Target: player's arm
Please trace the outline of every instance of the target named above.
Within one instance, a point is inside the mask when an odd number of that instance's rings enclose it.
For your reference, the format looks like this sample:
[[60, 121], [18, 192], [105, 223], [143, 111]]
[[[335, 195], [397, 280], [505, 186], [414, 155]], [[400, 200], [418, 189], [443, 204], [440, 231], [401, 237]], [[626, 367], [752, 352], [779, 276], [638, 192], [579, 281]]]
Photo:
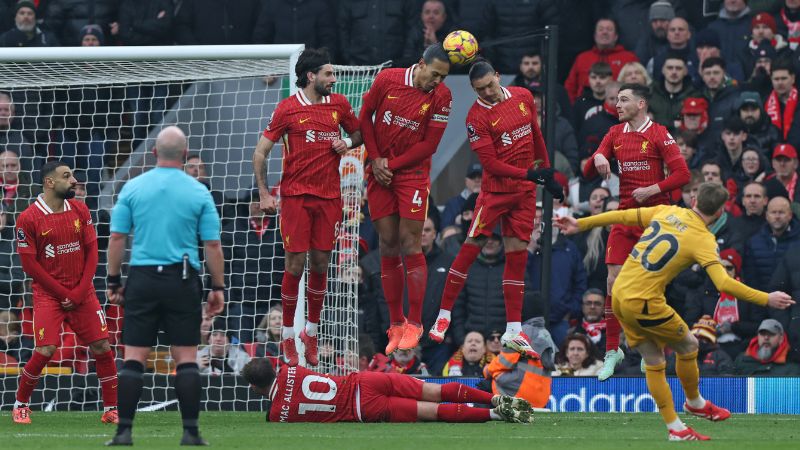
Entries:
[[614, 135], [611, 133], [607, 133], [596, 151], [586, 163], [583, 168], [584, 177], [587, 179], [592, 179], [599, 174], [605, 179], [609, 178], [611, 173], [609, 160], [613, 154], [613, 145]]
[[204, 251], [207, 269], [211, 277], [211, 291], [207, 297], [206, 314], [213, 317], [221, 313], [224, 307], [224, 294], [225, 290], [224, 267], [224, 258], [220, 238], [220, 234], [221, 226], [219, 216], [210, 193], [206, 191], [206, 200], [204, 204], [199, 223], [199, 235], [204, 244]]
[[257, 185], [259, 191], [260, 205], [261, 210], [268, 214], [275, 214], [277, 210], [277, 204], [275, 198], [269, 193], [269, 189], [266, 178], [266, 167], [271, 151], [276, 143], [263, 135], [259, 138], [252, 160], [254, 173]]
[[559, 217], [554, 223], [563, 233], [569, 235], [588, 230], [592, 228], [616, 224], [620, 224], [645, 228], [646, 224], [649, 224], [654, 214], [665, 206], [662, 205], [652, 207], [610, 211], [596, 215], [580, 219], [576, 219], [570, 216], [566, 217]]
[[553, 177], [554, 172], [551, 168], [548, 151], [540, 128], [538, 122], [538, 114], [535, 103], [531, 94], [529, 101], [531, 109], [531, 125], [534, 155], [534, 167], [528, 170], [527, 177], [530, 180], [543, 185], [548, 192], [555, 198], [560, 200], [564, 200], [564, 191], [562, 187]]
[[332, 143], [332, 149], [340, 155], [345, 153], [350, 149], [358, 147], [363, 144], [363, 139], [358, 118], [356, 118], [349, 104], [345, 98], [342, 110], [343, 114], [342, 126], [348, 134], [348, 138], [334, 140]]
[[69, 291], [50, 275], [36, 259], [37, 251], [36, 232], [35, 228], [26, 215], [21, 215], [18, 220], [16, 226], [17, 250], [23, 270], [47, 291], [56, 298], [62, 300], [67, 299], [69, 295]]
[[[673, 139], [669, 141], [657, 140], [656, 146], [669, 169], [670, 175], [663, 180], [652, 185], [638, 188], [633, 191], [632, 195], [636, 201], [640, 203], [644, 202], [649, 198], [662, 192], [668, 192], [681, 187], [690, 181], [690, 173], [686, 163]], [[670, 135], [666, 134], [661, 139], [669, 139]]]
[[82, 303], [92, 286], [94, 276], [95, 276], [99, 259], [98, 252], [98, 248], [96, 232], [88, 210], [85, 206], [80, 209], [81, 220], [84, 224], [83, 231], [83, 244], [85, 248], [85, 253], [84, 264], [81, 279], [77, 286], [71, 289], [69, 298], [77, 304]]
[[363, 97], [362, 105], [359, 116], [359, 126], [366, 150], [368, 159], [373, 161], [381, 157], [378, 149], [373, 119], [373, 116], [377, 110], [378, 102], [380, 98], [380, 87], [382, 83], [379, 84], [380, 75], [376, 78], [376, 82]]
[[127, 244], [127, 238], [133, 226], [132, 213], [129, 205], [129, 201], [130, 192], [129, 185], [125, 185], [120, 193], [116, 203], [112, 209], [110, 229], [111, 233], [108, 243], [107, 256], [107, 276], [106, 280], [107, 288], [107, 298], [113, 304], [122, 304], [123, 300], [123, 290], [121, 280], [121, 267]]
[[388, 169], [392, 171], [403, 169], [415, 166], [433, 155], [437, 149], [446, 128], [448, 122], [452, 100], [452, 96], [448, 89], [445, 92], [437, 95], [432, 115], [427, 126], [423, 139], [412, 146], [402, 154], [392, 159], [388, 163]]

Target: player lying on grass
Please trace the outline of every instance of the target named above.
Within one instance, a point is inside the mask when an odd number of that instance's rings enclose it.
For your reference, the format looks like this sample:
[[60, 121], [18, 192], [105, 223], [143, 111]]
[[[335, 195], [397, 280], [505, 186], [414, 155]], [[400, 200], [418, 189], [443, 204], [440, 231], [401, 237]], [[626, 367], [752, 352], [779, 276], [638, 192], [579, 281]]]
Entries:
[[[493, 420], [515, 423], [533, 423], [533, 410], [526, 400], [508, 396], [495, 395], [454, 382], [443, 384], [426, 383], [414, 377], [395, 373], [359, 372], [343, 376], [323, 375], [300, 366], [294, 367], [280, 364], [277, 375], [272, 365], [266, 358], [257, 358], [250, 361], [242, 370], [242, 375], [250, 384], [254, 391], [269, 398], [270, 402], [268, 420], [272, 422], [407, 422], [430, 421], [453, 422], [485, 422]], [[463, 403], [491, 404], [493, 408], [470, 407]]]
[[730, 412], [704, 399], [699, 392], [699, 371], [697, 363], [698, 342], [681, 317], [665, 302], [665, 288], [680, 272], [696, 262], [704, 268], [718, 290], [739, 299], [783, 310], [795, 303], [787, 294], [780, 292], [767, 293], [753, 289], [729, 277], [721, 264], [716, 238], [708, 229], [722, 215], [729, 192], [720, 184], [702, 183], [691, 209], [662, 205], [652, 207], [612, 211], [578, 220], [572, 217], [560, 217], [555, 225], [568, 235], [599, 226], [622, 224], [629, 226], [647, 227], [625, 262], [613, 287], [613, 312], [620, 321], [629, 345], [640, 353], [645, 361], [647, 386], [656, 403], [669, 431], [668, 440], [710, 440], [685, 425], [678, 417], [674, 409], [673, 398], [665, 374], [666, 363], [663, 348], [668, 345], [677, 354], [675, 370], [686, 395], [684, 411], [715, 422], [730, 418]]

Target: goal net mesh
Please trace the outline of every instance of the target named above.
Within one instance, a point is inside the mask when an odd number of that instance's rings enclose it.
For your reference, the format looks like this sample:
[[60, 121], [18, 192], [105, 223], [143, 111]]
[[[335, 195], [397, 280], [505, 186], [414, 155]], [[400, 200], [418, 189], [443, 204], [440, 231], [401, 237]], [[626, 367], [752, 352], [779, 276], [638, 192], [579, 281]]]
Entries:
[[[124, 319], [121, 308], [106, 304], [104, 279], [110, 216], [117, 195], [127, 181], [156, 165], [152, 150], [157, 133], [166, 125], [178, 125], [189, 137], [189, 153], [200, 158], [187, 160], [186, 171], [208, 185], [222, 218], [222, 240], [226, 262], [227, 306], [221, 317], [203, 320], [203, 342], [218, 342], [223, 334], [229, 344], [225, 361], [214, 356], [200, 362], [211, 372], [204, 393], [207, 408], [216, 409], [225, 389], [234, 389], [236, 400], [252, 406], [256, 396], [233, 376], [250, 357], [278, 357], [280, 328], [280, 284], [283, 274], [283, 248], [276, 218], [258, 213], [251, 159], [256, 144], [277, 103], [290, 95], [290, 59], [284, 59], [240, 60], [235, 59], [0, 63], [0, 173], [4, 190], [3, 209], [5, 220], [0, 249], [0, 331], [17, 337], [0, 356], [3, 410], [13, 405], [18, 373], [31, 354], [35, 330], [32, 321], [32, 292], [29, 278], [23, 273], [14, 244], [14, 220], [40, 190], [37, 169], [48, 160], [61, 159], [74, 168], [84, 189], [77, 193], [91, 208], [99, 236], [100, 261], [95, 284], [118, 360], [122, 358], [121, 331]], [[342, 173], [343, 219], [328, 275], [328, 288], [320, 330], [320, 372], [347, 373], [358, 370], [357, 273], [359, 221], [363, 187], [363, 148], [346, 154], [339, 169]], [[102, 406], [92, 356], [65, 324], [61, 346], [44, 373], [31, 401], [33, 409], [97, 409]], [[357, 115], [363, 96], [382, 66], [337, 66], [334, 91], [346, 95]], [[140, 408], [157, 409], [173, 405], [174, 395], [165, 383], [148, 383]], [[176, 369], [160, 339], [147, 362], [147, 371], [165, 379]], [[267, 178], [270, 186], [279, 186], [283, 145], [277, 144], [269, 157]], [[296, 320], [298, 330], [305, 322]]]

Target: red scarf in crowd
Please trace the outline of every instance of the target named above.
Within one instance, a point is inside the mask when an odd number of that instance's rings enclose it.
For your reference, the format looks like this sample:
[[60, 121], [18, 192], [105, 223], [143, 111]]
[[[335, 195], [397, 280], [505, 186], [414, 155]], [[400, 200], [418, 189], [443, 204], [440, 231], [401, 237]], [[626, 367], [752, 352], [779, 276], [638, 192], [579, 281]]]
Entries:
[[781, 119], [780, 108], [781, 104], [777, 93], [773, 90], [766, 102], [766, 111], [771, 120], [772, 124], [782, 131], [783, 139], [786, 140], [793, 121], [795, 111], [797, 107], [798, 97], [798, 93], [797, 89], [793, 87], [787, 100], [783, 115]]
[[604, 110], [609, 114], [618, 119], [619, 117], [618, 112], [615, 105], [611, 105], [604, 101], [603, 106]]
[[[737, 323], [740, 319], [738, 308], [738, 300], [734, 297], [721, 291], [720, 297], [715, 308], [713, 319], [719, 324], [726, 323]], [[740, 277], [736, 277], [737, 281]]]
[[781, 8], [781, 18], [783, 22], [787, 28], [787, 38], [790, 43], [800, 44], [800, 21], [796, 22], [790, 21], [786, 14], [785, 8]]
[[602, 333], [606, 328], [606, 319], [603, 319], [598, 322], [593, 323], [589, 323], [584, 319], [582, 322], [582, 328], [586, 331], [587, 335], [594, 344], [598, 344], [602, 337]]
[[798, 175], [797, 172], [794, 172], [791, 179], [787, 185], [785, 186], [788, 192], [789, 200], [793, 202], [794, 201], [795, 191], [798, 179]]

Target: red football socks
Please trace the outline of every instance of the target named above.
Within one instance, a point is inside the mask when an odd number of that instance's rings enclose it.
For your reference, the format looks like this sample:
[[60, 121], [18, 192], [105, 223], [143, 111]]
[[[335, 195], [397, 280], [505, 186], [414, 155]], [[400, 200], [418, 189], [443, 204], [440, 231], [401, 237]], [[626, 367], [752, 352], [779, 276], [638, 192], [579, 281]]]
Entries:
[[103, 353], [94, 355], [95, 359], [97, 376], [101, 386], [103, 403], [105, 408], [117, 406], [117, 390], [118, 382], [113, 350]]
[[308, 322], [315, 324], [319, 324], [321, 311], [323, 307], [324, 299], [326, 293], [327, 273], [317, 273], [313, 271], [309, 271], [309, 276], [307, 289], [308, 311]]
[[446, 280], [441, 302], [440, 308], [448, 311], [452, 310], [453, 306], [465, 283], [469, 269], [479, 254], [481, 249], [478, 245], [472, 244], [464, 243], [451, 266]]
[[405, 256], [405, 261], [408, 290], [409, 310], [408, 321], [417, 325], [422, 325], [422, 309], [427, 281], [427, 265], [425, 257], [423, 253], [418, 253]]
[[521, 322], [524, 291], [524, 276], [528, 254], [527, 250], [521, 250], [506, 253], [506, 258], [502, 285], [506, 308], [506, 318], [507, 322]]
[[28, 403], [30, 399], [32, 392], [38, 383], [39, 378], [42, 371], [52, 357], [45, 356], [34, 350], [32, 357], [26, 364], [21, 372], [18, 383], [18, 387], [16, 395], [16, 400], [22, 403]]
[[298, 298], [299, 284], [302, 277], [293, 275], [289, 271], [285, 271], [282, 282], [281, 289], [282, 309], [283, 307], [282, 326], [290, 328], [294, 326], [294, 319]]
[[446, 383], [441, 386], [441, 402], [462, 403], [473, 403], [490, 404], [494, 394], [477, 389], [456, 382], [449, 382], [451, 383]]
[[606, 321], [606, 352], [619, 349], [620, 341], [621, 326], [612, 309], [612, 296], [607, 294], [605, 302], [605, 312], [604, 317]]
[[406, 322], [403, 310], [404, 272], [402, 260], [401, 256], [394, 256], [392, 257], [381, 257], [381, 277], [384, 294], [389, 311], [390, 319], [390, 323], [395, 324]]
[[490, 420], [490, 409], [469, 407], [463, 404], [440, 404], [437, 409], [438, 420], [444, 422], [471, 423], [486, 422]]

